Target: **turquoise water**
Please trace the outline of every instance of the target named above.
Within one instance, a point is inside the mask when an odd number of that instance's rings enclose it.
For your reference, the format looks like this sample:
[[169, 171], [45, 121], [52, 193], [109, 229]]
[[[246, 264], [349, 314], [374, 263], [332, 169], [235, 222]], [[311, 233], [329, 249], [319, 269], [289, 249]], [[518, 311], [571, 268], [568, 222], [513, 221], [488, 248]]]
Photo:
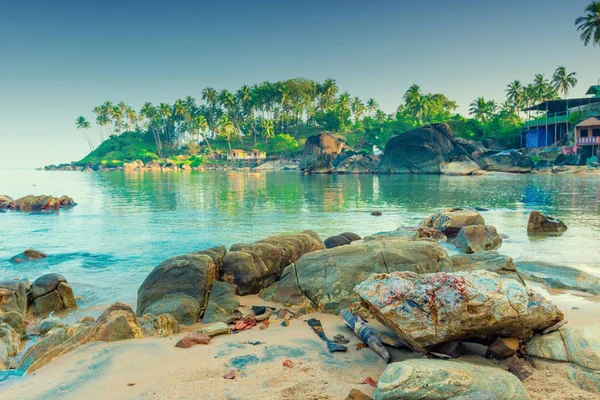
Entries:
[[[32, 280], [46, 272], [62, 273], [72, 285], [84, 308], [120, 300], [134, 304], [138, 287], [154, 266], [166, 258], [218, 245], [252, 241], [274, 234], [313, 229], [323, 238], [346, 231], [352, 231], [362, 236], [386, 230], [393, 230], [402, 225], [413, 226], [438, 209], [461, 205], [485, 207], [491, 210], [483, 213], [486, 221], [508, 237], [500, 251], [518, 260], [539, 260], [566, 264], [600, 274], [600, 177], [521, 175], [496, 175], [476, 177], [418, 176], [304, 176], [296, 172], [264, 172], [259, 176], [249, 176], [243, 171], [228, 177], [224, 172], [91, 173], [0, 170], [0, 193], [16, 198], [28, 194], [70, 195], [80, 204], [76, 207], [53, 215], [37, 215], [12, 212], [0, 214], [0, 279], [26, 277]], [[526, 235], [527, 214], [532, 208], [551, 213], [565, 221], [570, 228], [562, 237], [533, 240]], [[33, 248], [50, 254], [47, 259], [16, 265], [7, 260], [27, 248]], [[370, 216], [372, 210], [382, 211], [383, 217]]]

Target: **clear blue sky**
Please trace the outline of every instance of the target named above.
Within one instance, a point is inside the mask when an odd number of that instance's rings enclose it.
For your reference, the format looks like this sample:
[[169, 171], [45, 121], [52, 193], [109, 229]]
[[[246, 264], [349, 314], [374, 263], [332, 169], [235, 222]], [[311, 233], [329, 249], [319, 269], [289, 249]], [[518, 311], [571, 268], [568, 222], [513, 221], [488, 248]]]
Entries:
[[145, 102], [172, 102], [187, 95], [199, 98], [203, 87], [235, 89], [241, 85], [301, 76], [319, 81], [332, 76], [341, 88], [364, 99], [374, 96], [387, 113], [395, 110], [408, 86], [418, 82], [426, 92], [440, 92], [457, 101], [463, 114], [475, 97], [503, 99], [506, 84], [516, 78], [525, 83], [536, 73], [551, 74], [559, 64], [577, 72], [580, 83], [572, 95], [583, 95], [588, 86], [600, 78], [600, 47], [583, 47], [574, 26], [574, 19], [582, 14], [589, 0], [542, 0], [378, 1], [350, 0], [256, 1], [104, 1], [100, 2], [53, 0], [3, 2], [0, 11], [0, 168], [31, 167], [80, 159], [87, 153], [87, 146], [81, 134], [75, 130], [74, 119], [80, 114], [92, 119], [91, 108], [105, 101], [124, 101], [137, 109]]

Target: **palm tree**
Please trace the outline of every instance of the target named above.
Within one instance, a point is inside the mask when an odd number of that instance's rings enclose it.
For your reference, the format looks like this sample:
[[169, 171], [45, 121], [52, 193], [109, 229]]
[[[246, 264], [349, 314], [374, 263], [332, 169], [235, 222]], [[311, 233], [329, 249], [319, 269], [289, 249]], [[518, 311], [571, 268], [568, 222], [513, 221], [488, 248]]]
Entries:
[[80, 116], [76, 119], [75, 123], [77, 129], [81, 129], [84, 131], [84, 135], [89, 146], [91, 151], [93, 151], [94, 147], [87, 133], [90, 127], [90, 123], [82, 116]]
[[131, 107], [127, 107], [126, 114], [125, 112], [126, 117], [129, 122], [129, 123], [132, 128], [135, 124], [137, 127], [138, 117], [136, 111]]
[[338, 106], [341, 113], [342, 126], [343, 125], [345, 124], [345, 113], [350, 111], [350, 94], [347, 92], [343, 92], [340, 96], [338, 100]]
[[510, 83], [507, 87], [505, 91], [507, 95], [508, 100], [512, 103], [517, 114], [518, 115], [524, 100], [524, 95], [525, 95], [523, 86], [519, 80], [515, 80]]
[[365, 106], [362, 102], [359, 97], [354, 97], [351, 103], [351, 107], [355, 117], [355, 124], [359, 121], [362, 114], [365, 110]]
[[113, 106], [110, 110], [110, 114], [114, 120], [114, 122], [117, 126], [117, 134], [120, 134], [122, 129], [124, 110], [118, 104], [117, 106]]
[[366, 108], [370, 114], [371, 114], [377, 110], [378, 110], [379, 106], [378, 102], [374, 99], [373, 98], [369, 98], [367, 101]]
[[427, 112], [428, 104], [428, 97], [422, 94], [420, 86], [414, 83], [406, 92], [403, 97], [405, 102], [406, 108], [409, 112], [413, 118], [417, 118], [419, 122], [422, 122], [424, 114]]
[[322, 95], [325, 100], [325, 104], [328, 106], [332, 105], [335, 98], [339, 89], [336, 83], [336, 81], [328, 77], [324, 82], [322, 86]]
[[205, 133], [209, 128], [209, 126], [206, 118], [202, 115], [197, 115], [193, 120], [193, 126], [199, 137], [199, 133], [202, 132], [202, 135], [207, 145], [210, 152], [212, 152], [212, 149], [207, 136]]
[[570, 89], [574, 88], [578, 82], [575, 72], [567, 73], [566, 71], [566, 67], [562, 66], [559, 66], [554, 73], [552, 80], [552, 84], [553, 88], [556, 92], [562, 92], [565, 99], [566, 99]]
[[212, 88], [208, 87], [202, 90], [202, 99], [210, 106], [216, 106], [218, 102], [218, 94], [216, 90]]
[[595, 47], [595, 45], [600, 43], [600, 1], [592, 1], [586, 8], [585, 10], [587, 14], [576, 19], [575, 22], [578, 31], [582, 32], [580, 37], [586, 47], [591, 41]]
[[235, 136], [237, 132], [233, 123], [227, 115], [223, 115], [220, 121], [218, 131], [219, 135], [227, 140], [228, 145], [229, 149], [229, 154], [232, 155], [231, 140]]
[[482, 123], [486, 123], [493, 115], [497, 109], [497, 105], [494, 100], [486, 101], [483, 97], [479, 97], [470, 104], [469, 113]]
[[273, 137], [274, 137], [274, 125], [272, 120], [263, 119], [261, 124], [263, 129], [263, 133], [265, 137], [265, 144], [269, 143], [268, 142], [268, 138]]

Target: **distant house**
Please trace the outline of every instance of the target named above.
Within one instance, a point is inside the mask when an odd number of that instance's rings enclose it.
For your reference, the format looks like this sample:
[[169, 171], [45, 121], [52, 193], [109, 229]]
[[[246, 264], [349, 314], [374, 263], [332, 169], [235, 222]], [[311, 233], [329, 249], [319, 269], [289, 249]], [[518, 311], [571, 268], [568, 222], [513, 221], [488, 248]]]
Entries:
[[230, 161], [252, 161], [264, 159], [266, 158], [266, 153], [254, 149], [247, 152], [243, 150], [237, 149], [233, 149], [230, 154], [227, 155], [227, 159]]
[[574, 133], [575, 143], [579, 146], [596, 146], [600, 145], [600, 119], [594, 117], [590, 117], [581, 122], [574, 127]]
[[572, 125], [570, 127], [569, 120], [572, 115], [577, 113], [583, 119], [589, 117], [600, 116], [600, 84], [589, 88], [585, 95], [592, 95], [592, 97], [545, 101], [523, 110], [525, 112], [542, 112], [544, 116], [525, 122], [521, 137], [521, 143], [523, 148], [536, 148], [552, 146], [563, 139], [571, 131]]

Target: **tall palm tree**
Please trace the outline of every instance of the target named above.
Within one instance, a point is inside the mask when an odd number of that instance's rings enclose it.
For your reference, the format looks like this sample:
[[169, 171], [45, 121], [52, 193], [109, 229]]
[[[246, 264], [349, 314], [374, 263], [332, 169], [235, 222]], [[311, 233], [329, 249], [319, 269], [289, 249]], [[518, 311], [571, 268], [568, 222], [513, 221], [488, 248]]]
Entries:
[[138, 118], [136, 111], [131, 107], [128, 106], [126, 112], [126, 117], [129, 122], [130, 126], [130, 127], [137, 126]]
[[379, 106], [378, 102], [374, 99], [373, 98], [369, 98], [367, 101], [366, 108], [370, 114], [371, 114], [377, 110], [378, 110]]
[[118, 105], [117, 106], [113, 106], [110, 110], [110, 114], [114, 121], [117, 127], [117, 134], [120, 134], [122, 129], [123, 119], [124, 113], [124, 109]]
[[562, 92], [565, 100], [570, 90], [570, 89], [574, 88], [578, 82], [576, 76], [576, 72], [567, 73], [565, 66], [559, 66], [555, 71], [552, 80], [552, 86], [556, 92]]
[[325, 103], [328, 107], [333, 105], [333, 102], [337, 94], [339, 89], [336, 83], [336, 81], [328, 77], [322, 84], [322, 95], [325, 99]]
[[523, 86], [519, 80], [515, 80], [508, 85], [505, 91], [507, 95], [507, 99], [512, 103], [517, 114], [518, 115], [524, 100], [524, 96], [525, 94]]
[[365, 106], [362, 102], [359, 97], [354, 97], [351, 102], [351, 107], [355, 117], [355, 123], [356, 123], [360, 120], [362, 113], [366, 110]]
[[595, 45], [600, 43], [600, 1], [593, 1], [585, 8], [586, 15], [579, 17], [574, 21], [578, 31], [582, 31], [580, 37], [586, 47], [591, 41], [595, 47]]
[[345, 116], [347, 111], [349, 114], [350, 108], [350, 94], [347, 92], [343, 92], [339, 97], [338, 102], [338, 106], [341, 113], [342, 125], [346, 124], [345, 123]]
[[219, 135], [227, 141], [229, 149], [229, 154], [231, 155], [233, 154], [231, 146], [231, 141], [233, 137], [237, 134], [236, 128], [231, 120], [227, 115], [223, 115], [219, 123], [218, 131]]
[[486, 123], [493, 115], [497, 109], [497, 105], [495, 101], [486, 101], [483, 97], [479, 97], [470, 104], [469, 113], [482, 123]]
[[75, 123], [77, 129], [82, 129], [87, 142], [90, 148], [90, 152], [94, 150], [94, 147], [87, 133], [90, 127], [90, 123], [82, 116], [80, 116], [76, 119]]
[[417, 118], [419, 122], [422, 122], [424, 114], [427, 112], [428, 104], [428, 96], [424, 95], [423, 94], [419, 85], [413, 83], [406, 92], [403, 97], [405, 102], [406, 108], [409, 112], [413, 118]]
[[265, 137], [265, 144], [269, 143], [268, 142], [268, 138], [273, 137], [274, 137], [274, 125], [272, 120], [263, 119], [261, 124], [263, 129], [263, 134]]
[[218, 102], [218, 93], [215, 89], [208, 87], [202, 90], [202, 99], [210, 106], [216, 106]]

